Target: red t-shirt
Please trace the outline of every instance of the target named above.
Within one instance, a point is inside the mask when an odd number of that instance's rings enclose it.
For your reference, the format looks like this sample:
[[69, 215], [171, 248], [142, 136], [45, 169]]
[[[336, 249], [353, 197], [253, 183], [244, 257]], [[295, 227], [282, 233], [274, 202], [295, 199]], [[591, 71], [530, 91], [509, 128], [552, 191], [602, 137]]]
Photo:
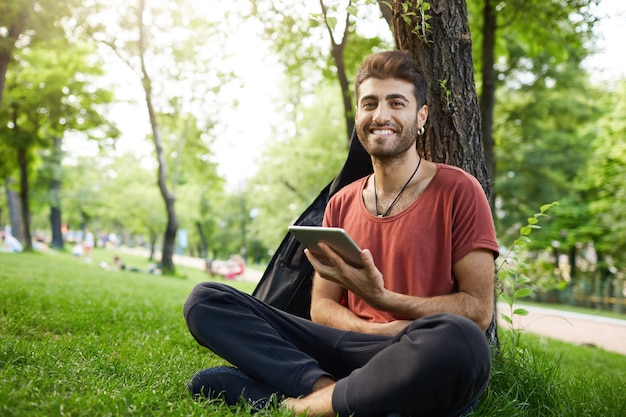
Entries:
[[[480, 248], [491, 250], [497, 257], [498, 249], [492, 215], [486, 197], [477, 179], [458, 168], [443, 164], [437, 164], [437, 172], [429, 185], [411, 205], [400, 213], [384, 218], [371, 214], [364, 205], [362, 193], [368, 178], [358, 180], [340, 190], [329, 202], [324, 215], [323, 226], [344, 228], [361, 248], [370, 250], [377, 268], [382, 272], [386, 288], [394, 292], [423, 297], [429, 297], [457, 292], [457, 285], [452, 270], [453, 265], [471, 251]], [[356, 315], [375, 322], [386, 322], [401, 318], [375, 309], [354, 294], [348, 291], [348, 306]]]

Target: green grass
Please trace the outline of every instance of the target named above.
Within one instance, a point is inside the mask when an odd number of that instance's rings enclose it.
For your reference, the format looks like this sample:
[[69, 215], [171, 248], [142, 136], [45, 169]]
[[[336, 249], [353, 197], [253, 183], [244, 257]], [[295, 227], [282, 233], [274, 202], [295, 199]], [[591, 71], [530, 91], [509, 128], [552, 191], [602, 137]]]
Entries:
[[[95, 251], [92, 264], [64, 253], [0, 254], [0, 416], [169, 416], [248, 415], [246, 408], [229, 409], [219, 402], [204, 403], [191, 401], [186, 390], [187, 381], [198, 369], [225, 363], [196, 343], [187, 331], [182, 315], [182, 305], [193, 286], [208, 277], [200, 271], [179, 268], [177, 277], [156, 276], [142, 273], [108, 271], [98, 266], [101, 261], [111, 262], [112, 252]], [[503, 333], [502, 355], [495, 363], [491, 387], [475, 416], [625, 416], [626, 410], [623, 389], [626, 384], [626, 357], [590, 347], [580, 347], [523, 334], [521, 346], [514, 347], [507, 343], [507, 334]], [[127, 264], [147, 270], [148, 262], [144, 259], [123, 255]], [[251, 293], [255, 284], [233, 281], [226, 282]], [[272, 415], [284, 415], [275, 409]]]

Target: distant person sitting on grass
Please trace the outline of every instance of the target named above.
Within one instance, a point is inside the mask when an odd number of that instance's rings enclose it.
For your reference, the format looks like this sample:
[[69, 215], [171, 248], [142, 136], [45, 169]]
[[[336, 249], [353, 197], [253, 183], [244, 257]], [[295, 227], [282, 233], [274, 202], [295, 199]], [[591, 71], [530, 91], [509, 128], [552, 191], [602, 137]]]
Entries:
[[220, 260], [205, 259], [205, 271], [210, 275], [214, 277], [219, 275], [225, 279], [232, 280], [241, 275], [245, 272], [245, 260], [239, 255], [232, 255], [228, 261]]
[[0, 234], [2, 241], [2, 248], [1, 246], [2, 251], [19, 253], [23, 251], [23, 247], [21, 243], [13, 236], [4, 231], [1, 231]]
[[110, 265], [105, 262], [101, 262], [100, 265], [102, 268], [112, 270], [126, 271], [135, 272], [140, 272], [140, 269], [139, 269], [135, 267], [128, 267], [122, 260], [119, 256], [114, 256], [113, 261], [113, 265]]

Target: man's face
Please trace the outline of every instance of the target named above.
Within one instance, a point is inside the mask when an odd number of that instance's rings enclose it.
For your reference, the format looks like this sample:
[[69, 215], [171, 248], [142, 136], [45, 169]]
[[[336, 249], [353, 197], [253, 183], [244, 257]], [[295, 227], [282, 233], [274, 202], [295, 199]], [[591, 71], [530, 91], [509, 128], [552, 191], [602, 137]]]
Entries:
[[382, 159], [399, 157], [404, 154], [410, 149], [414, 149], [418, 130], [425, 124], [429, 109], [425, 105], [418, 109], [413, 84], [407, 81], [393, 78], [382, 80], [374, 78], [368, 78], [360, 86], [355, 120], [358, 137], [363, 146], [370, 155]]

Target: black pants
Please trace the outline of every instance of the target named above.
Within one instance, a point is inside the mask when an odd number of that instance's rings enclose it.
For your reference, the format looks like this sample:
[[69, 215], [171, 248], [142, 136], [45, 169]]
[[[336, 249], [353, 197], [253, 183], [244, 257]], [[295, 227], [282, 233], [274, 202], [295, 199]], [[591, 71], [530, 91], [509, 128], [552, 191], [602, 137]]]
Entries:
[[283, 312], [231, 287], [216, 283], [206, 282], [195, 286], [184, 306], [184, 315], [190, 332], [197, 341], [249, 375], [273, 386], [287, 396], [296, 397], [311, 393], [313, 384], [322, 376], [329, 376], [337, 381], [332, 400], [333, 410], [341, 416], [376, 416], [394, 412], [415, 416], [458, 416], [478, 400], [488, 383], [491, 364], [490, 350], [484, 334], [473, 322], [460, 316], [441, 314], [415, 320], [401, 332], [393, 337], [363, 334], [338, 330]]

